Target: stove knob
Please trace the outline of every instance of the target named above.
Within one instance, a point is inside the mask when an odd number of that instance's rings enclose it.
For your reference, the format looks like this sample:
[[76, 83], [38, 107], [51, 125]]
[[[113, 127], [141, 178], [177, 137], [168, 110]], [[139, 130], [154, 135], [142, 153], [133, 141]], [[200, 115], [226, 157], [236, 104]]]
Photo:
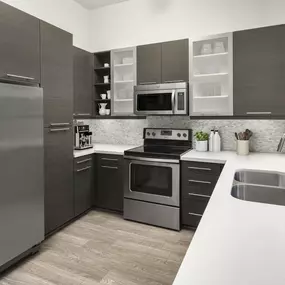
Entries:
[[179, 132], [177, 135], [180, 139], [181, 135]]
[[156, 136], [156, 133], [154, 132], [153, 131], [152, 136]]
[[150, 132], [147, 132], [147, 136], [150, 136], [151, 135]]
[[184, 132], [183, 137], [186, 138], [187, 136], [186, 132], [185, 134]]

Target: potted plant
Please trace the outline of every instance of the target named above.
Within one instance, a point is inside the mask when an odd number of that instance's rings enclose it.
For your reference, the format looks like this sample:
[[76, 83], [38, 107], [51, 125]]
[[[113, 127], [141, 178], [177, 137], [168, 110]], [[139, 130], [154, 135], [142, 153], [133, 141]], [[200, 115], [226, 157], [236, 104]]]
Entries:
[[209, 134], [202, 131], [198, 132], [197, 131], [195, 135], [196, 141], [196, 151], [204, 152], [208, 151], [208, 144]]

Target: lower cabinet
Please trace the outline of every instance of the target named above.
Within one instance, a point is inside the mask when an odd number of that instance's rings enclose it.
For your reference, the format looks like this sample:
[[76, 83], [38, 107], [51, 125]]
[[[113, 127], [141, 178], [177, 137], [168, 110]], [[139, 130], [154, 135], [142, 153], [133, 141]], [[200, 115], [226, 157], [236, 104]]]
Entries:
[[124, 195], [123, 190], [123, 155], [95, 154], [95, 166], [96, 164], [95, 173], [95, 206], [99, 208], [122, 212], [123, 210], [123, 199]]
[[182, 224], [188, 226], [196, 228], [199, 224], [200, 221], [209, 201], [216, 184], [219, 178], [223, 165], [210, 163], [192, 162], [184, 162], [184, 160], [181, 164], [181, 188], [182, 186], [181, 195], [181, 208]]
[[93, 173], [93, 154], [88, 156], [81, 157], [74, 159], [74, 215], [77, 216], [81, 214], [90, 209], [92, 205]]

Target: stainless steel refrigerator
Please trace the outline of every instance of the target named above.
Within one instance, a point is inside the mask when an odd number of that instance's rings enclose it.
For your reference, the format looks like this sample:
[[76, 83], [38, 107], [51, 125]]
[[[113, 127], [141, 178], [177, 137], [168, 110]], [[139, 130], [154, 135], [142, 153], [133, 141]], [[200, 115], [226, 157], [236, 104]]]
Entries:
[[29, 253], [31, 249], [36, 248], [44, 239], [44, 159], [43, 136], [43, 90], [37, 87], [0, 83], [0, 196], [0, 271], [21, 257]]

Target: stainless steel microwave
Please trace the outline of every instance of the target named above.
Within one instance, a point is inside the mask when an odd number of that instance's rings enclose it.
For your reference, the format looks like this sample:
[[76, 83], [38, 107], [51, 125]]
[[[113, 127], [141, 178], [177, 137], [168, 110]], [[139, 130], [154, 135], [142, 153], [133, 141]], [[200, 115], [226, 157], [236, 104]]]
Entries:
[[143, 85], [135, 86], [134, 99], [134, 110], [135, 114], [140, 115], [188, 115], [188, 109], [189, 92], [188, 83], [184, 82], [182, 83], [172, 83], [152, 85]]

